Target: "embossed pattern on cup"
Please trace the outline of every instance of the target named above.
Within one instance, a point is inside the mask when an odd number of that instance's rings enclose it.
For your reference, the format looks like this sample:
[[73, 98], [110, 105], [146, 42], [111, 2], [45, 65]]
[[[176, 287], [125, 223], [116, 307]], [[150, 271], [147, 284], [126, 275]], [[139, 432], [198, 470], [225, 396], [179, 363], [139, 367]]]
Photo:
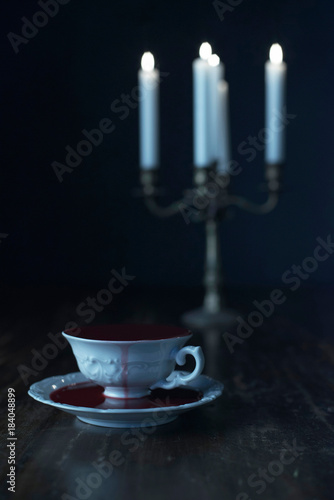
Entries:
[[[79, 369], [84, 376], [105, 388], [105, 396], [121, 398], [137, 398], [147, 395], [153, 385], [158, 386], [160, 380], [162, 384], [169, 385], [168, 378], [175, 368], [175, 359], [177, 355], [192, 335], [188, 330], [180, 328], [155, 325], [107, 325], [94, 331], [94, 327], [84, 327], [79, 333], [69, 329], [63, 333], [69, 342], [77, 361]], [[197, 364], [204, 364], [203, 355], [199, 352]], [[159, 338], [159, 330], [161, 335], [168, 338]], [[175, 382], [173, 386], [181, 384]], [[196, 366], [198, 372], [200, 366]]]

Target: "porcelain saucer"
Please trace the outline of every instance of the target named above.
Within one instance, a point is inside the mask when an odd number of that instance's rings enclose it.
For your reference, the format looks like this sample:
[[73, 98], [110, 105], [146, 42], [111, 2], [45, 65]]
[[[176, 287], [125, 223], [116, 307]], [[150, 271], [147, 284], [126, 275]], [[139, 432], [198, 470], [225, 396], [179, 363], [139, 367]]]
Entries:
[[[90, 381], [80, 372], [69, 373], [71, 374], [50, 377], [33, 384], [27, 393], [37, 401], [54, 407], [76, 416], [79, 420], [96, 426], [122, 428], [135, 427], [153, 427], [171, 422], [181, 414], [195, 408], [212, 402], [221, 395], [224, 387], [222, 383], [202, 374], [186, 386], [180, 388], [178, 393], [181, 397], [171, 390], [157, 393], [149, 399], [149, 407], [144, 407], [143, 399], [119, 400], [112, 398], [106, 398], [102, 397], [103, 388]], [[67, 393], [68, 400], [74, 399], [72, 404], [61, 402], [60, 395]], [[80, 394], [84, 402], [81, 407], [80, 399], [75, 399], [75, 394]], [[101, 398], [95, 405], [97, 397]], [[186, 375], [187, 371], [182, 373]]]

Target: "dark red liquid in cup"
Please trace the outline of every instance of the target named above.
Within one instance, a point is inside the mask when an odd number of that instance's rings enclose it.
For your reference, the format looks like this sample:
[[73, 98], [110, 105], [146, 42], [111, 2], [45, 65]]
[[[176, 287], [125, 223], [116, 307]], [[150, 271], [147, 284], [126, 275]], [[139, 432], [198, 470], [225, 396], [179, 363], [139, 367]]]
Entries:
[[183, 337], [191, 335], [190, 331], [184, 328], [171, 326], [150, 324], [146, 325], [140, 324], [123, 324], [117, 325], [101, 325], [85, 327], [80, 327], [73, 329], [68, 329], [63, 333], [76, 337], [91, 340], [114, 341], [142, 341], [159, 340]]

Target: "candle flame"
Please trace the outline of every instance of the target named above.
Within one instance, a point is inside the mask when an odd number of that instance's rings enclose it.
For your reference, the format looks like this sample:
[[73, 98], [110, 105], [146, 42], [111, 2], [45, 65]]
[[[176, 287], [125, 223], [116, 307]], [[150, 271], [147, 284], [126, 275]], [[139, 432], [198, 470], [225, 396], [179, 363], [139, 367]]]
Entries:
[[208, 61], [209, 65], [213, 67], [218, 66], [220, 63], [220, 59], [218, 55], [214, 54], [213, 54], [209, 56]]
[[155, 62], [153, 54], [150, 52], [145, 52], [142, 57], [141, 62], [141, 66], [144, 71], [151, 71], [153, 70], [155, 66]]
[[200, 58], [207, 61], [212, 54], [212, 50], [211, 45], [207, 42], [205, 42], [201, 44], [199, 51]]
[[283, 52], [281, 46], [278, 44], [276, 43], [271, 46], [269, 55], [270, 61], [274, 64], [281, 64], [283, 60]]

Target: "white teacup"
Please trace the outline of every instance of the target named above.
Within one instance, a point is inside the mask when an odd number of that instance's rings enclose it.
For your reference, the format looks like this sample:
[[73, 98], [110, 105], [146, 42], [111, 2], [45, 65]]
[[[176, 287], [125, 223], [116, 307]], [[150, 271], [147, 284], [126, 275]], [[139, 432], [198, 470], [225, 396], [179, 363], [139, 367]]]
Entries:
[[[112, 325], [92, 326], [66, 330], [62, 333], [70, 344], [77, 361], [79, 369], [86, 377], [105, 388], [104, 395], [108, 397], [121, 398], [139, 398], [148, 395], [151, 389], [159, 388], [170, 389], [187, 384], [199, 376], [204, 368], [204, 356], [200, 347], [189, 346], [183, 347], [186, 342], [191, 338], [192, 334], [189, 330], [177, 327], [158, 325], [141, 325], [130, 324], [126, 325]], [[195, 358], [196, 366], [191, 374], [183, 374], [179, 371], [174, 371], [176, 363], [183, 366], [187, 354], [191, 354]]]

